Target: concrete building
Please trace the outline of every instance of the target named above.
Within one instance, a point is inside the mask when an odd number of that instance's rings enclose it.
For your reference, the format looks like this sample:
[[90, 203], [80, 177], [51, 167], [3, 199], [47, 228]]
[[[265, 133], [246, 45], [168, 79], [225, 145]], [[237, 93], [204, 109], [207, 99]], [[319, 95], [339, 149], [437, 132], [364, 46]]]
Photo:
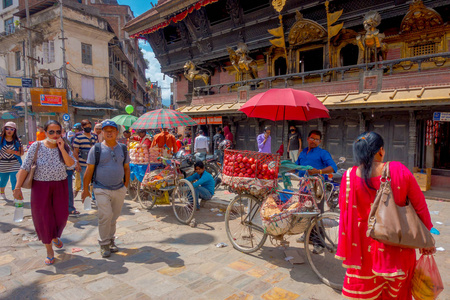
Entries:
[[[330, 111], [331, 118], [304, 122], [291, 122], [300, 129], [305, 145], [307, 133], [314, 128], [324, 132], [323, 146], [336, 158], [346, 156], [348, 166], [353, 164], [351, 145], [358, 134], [368, 130], [374, 130], [382, 134], [386, 141], [387, 159], [400, 161], [409, 167], [432, 168], [432, 186], [450, 185], [450, 124], [444, 117], [450, 113], [449, 81], [450, 67], [450, 7], [447, 0], [429, 0], [331, 1], [327, 10], [324, 1], [280, 1], [258, 0], [239, 1], [231, 0], [206, 0], [198, 1], [164, 0], [145, 13], [127, 23], [125, 28], [132, 37], [147, 40], [152, 47], [164, 73], [174, 79], [174, 101], [181, 111], [206, 122], [208, 116], [219, 116], [223, 125], [229, 124], [235, 136], [237, 149], [257, 150], [256, 137], [265, 125], [272, 125], [272, 151], [276, 151], [286, 136], [281, 135], [282, 122], [275, 123], [268, 120], [249, 118], [237, 110], [251, 97], [272, 88], [291, 88], [309, 91], [318, 97]], [[212, 136], [215, 124], [204, 124], [201, 128]], [[281, 5], [280, 14], [272, 5]]]

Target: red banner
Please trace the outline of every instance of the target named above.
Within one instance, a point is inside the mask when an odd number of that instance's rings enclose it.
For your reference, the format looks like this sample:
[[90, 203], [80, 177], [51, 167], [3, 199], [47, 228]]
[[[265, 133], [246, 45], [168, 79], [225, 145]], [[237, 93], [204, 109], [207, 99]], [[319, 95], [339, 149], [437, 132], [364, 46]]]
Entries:
[[198, 117], [196, 118], [192, 118], [197, 124], [198, 125], [205, 125], [206, 123], [206, 117]]
[[56, 95], [45, 95], [41, 94], [40, 97], [40, 104], [43, 106], [62, 106], [62, 96]]
[[214, 117], [207, 117], [207, 124], [217, 125], [222, 124], [222, 116], [218, 116]]

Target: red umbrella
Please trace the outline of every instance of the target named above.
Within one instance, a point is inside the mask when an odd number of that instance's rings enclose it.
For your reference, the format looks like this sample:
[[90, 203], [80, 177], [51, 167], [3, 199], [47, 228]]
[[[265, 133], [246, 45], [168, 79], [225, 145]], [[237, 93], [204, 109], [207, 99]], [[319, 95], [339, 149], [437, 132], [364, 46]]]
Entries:
[[271, 89], [265, 92], [258, 94], [247, 101], [239, 110], [243, 112], [249, 117], [262, 118], [274, 121], [285, 120], [296, 120], [307, 121], [319, 118], [330, 118], [327, 108], [312, 94], [308, 92], [289, 88], [283, 89]]

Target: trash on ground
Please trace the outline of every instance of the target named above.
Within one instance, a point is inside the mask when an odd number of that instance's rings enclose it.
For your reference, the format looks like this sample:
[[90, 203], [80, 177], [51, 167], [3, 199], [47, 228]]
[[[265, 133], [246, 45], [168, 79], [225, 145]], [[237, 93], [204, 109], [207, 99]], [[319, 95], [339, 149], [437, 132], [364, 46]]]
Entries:
[[430, 214], [435, 215], [439, 215], [439, 211], [430, 211]]
[[430, 231], [430, 233], [437, 235], [440, 235], [440, 233], [437, 229], [433, 227]]
[[71, 253], [76, 253], [82, 251], [84, 250], [81, 248], [72, 248]]
[[289, 256], [284, 259], [287, 261], [289, 261], [295, 258], [293, 256]]
[[223, 214], [219, 213], [218, 212], [217, 216], [223, 216]]
[[190, 227], [195, 228], [197, 225], [195, 218], [193, 218], [189, 224]]
[[36, 234], [26, 234], [22, 236], [22, 240], [25, 241], [37, 241], [38, 239], [38, 238]]
[[211, 208], [210, 211], [213, 212], [218, 212], [221, 211], [217, 208]]
[[438, 251], [444, 251], [446, 250], [442, 247], [439, 247], [435, 249]]
[[443, 225], [443, 223], [438, 221], [436, 221], [436, 224], [441, 225]]
[[215, 247], [220, 248], [227, 247], [228, 245], [226, 243], [222, 242], [215, 245], [217, 246]]
[[286, 256], [285, 260], [290, 262], [292, 265], [297, 264], [303, 264], [304, 262], [304, 261], [303, 257], [299, 254], [298, 250], [294, 249], [286, 249], [288, 250], [284, 250], [284, 252]]
[[141, 211], [139, 209], [135, 209], [134, 211], [133, 209], [133, 212], [138, 213]]

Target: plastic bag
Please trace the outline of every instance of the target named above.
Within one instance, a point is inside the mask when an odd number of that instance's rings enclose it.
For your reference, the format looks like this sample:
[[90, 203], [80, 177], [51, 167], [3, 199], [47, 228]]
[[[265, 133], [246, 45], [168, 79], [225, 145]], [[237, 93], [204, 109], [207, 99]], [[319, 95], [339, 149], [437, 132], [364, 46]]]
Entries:
[[433, 256], [431, 255], [422, 255], [417, 263], [412, 281], [412, 294], [416, 300], [433, 300], [437, 298], [444, 288], [442, 280], [437, 266]]

